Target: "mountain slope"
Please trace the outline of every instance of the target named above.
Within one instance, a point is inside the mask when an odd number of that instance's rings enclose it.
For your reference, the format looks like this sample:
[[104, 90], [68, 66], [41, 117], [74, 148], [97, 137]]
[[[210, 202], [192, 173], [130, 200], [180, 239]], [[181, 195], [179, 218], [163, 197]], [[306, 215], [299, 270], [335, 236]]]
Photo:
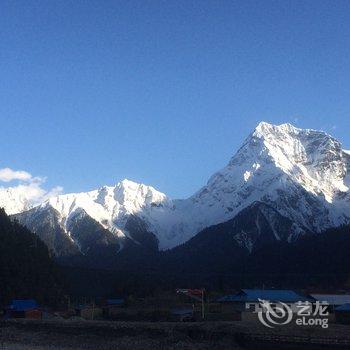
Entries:
[[243, 260], [257, 251], [278, 242], [290, 242], [296, 239], [294, 224], [291, 220], [281, 215], [274, 209], [265, 203], [259, 202], [255, 202], [247, 208], [245, 208], [232, 219], [225, 222], [204, 229], [184, 244], [177, 247], [164, 253], [164, 257], [167, 265], [170, 269], [175, 266], [180, 266], [184, 269], [188, 266], [188, 271], [215, 271], [217, 272], [222, 271], [237, 270]]

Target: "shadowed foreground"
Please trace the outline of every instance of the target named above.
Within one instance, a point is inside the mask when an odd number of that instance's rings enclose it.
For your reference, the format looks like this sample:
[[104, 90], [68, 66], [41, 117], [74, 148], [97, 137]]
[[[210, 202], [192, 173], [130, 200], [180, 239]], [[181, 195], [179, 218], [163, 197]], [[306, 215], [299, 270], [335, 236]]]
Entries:
[[143, 349], [228, 349], [306, 349], [310, 350], [327, 349], [332, 343], [332, 349], [344, 349], [350, 347], [350, 326], [331, 325], [329, 329], [290, 327], [269, 330], [259, 325], [239, 322], [175, 323], [127, 322], [72, 321], [54, 320], [46, 321], [13, 320], [0, 322], [0, 349], [22, 349], [26, 350], [57, 349]]

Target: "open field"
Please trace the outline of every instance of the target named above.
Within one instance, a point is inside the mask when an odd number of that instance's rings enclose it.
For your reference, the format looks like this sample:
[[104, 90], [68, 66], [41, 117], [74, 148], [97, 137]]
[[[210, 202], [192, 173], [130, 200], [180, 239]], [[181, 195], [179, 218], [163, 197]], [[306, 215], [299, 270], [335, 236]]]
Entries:
[[174, 323], [128, 322], [82, 321], [45, 321], [13, 320], [0, 322], [0, 349], [13, 349], [34, 350], [49, 349], [53, 350], [60, 349], [129, 349], [153, 349], [268, 349], [329, 349], [331, 344], [332, 349], [350, 348], [350, 326], [331, 325], [329, 329], [288, 327], [270, 330], [254, 324], [239, 322]]

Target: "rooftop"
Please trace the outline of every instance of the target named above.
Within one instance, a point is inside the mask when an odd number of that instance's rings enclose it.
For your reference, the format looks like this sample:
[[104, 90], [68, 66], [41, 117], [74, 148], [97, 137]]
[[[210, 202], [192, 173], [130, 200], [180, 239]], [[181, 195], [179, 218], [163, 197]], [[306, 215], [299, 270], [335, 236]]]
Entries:
[[291, 302], [304, 301], [310, 300], [308, 297], [297, 294], [295, 291], [291, 290], [264, 289], [242, 289], [240, 292], [234, 295], [227, 295], [222, 297], [217, 300], [219, 302], [254, 302], [260, 299], [271, 301]]

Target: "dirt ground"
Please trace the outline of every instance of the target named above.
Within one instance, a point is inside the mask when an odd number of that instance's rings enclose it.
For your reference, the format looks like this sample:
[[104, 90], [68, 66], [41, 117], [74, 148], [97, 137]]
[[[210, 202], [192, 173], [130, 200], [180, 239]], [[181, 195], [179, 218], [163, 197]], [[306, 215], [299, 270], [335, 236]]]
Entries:
[[169, 324], [146, 323], [116, 322], [111, 323], [101, 322], [76, 322], [64, 321], [56, 322], [20, 321], [12, 322], [1, 323], [0, 334], [0, 349], [19, 350], [51, 350], [92, 349], [145, 350], [150, 349], [154, 350], [161, 349], [227, 349], [229, 348], [234, 350], [240, 348], [233, 339], [208, 339], [201, 333], [196, 335], [196, 326], [193, 332], [184, 332], [182, 327], [175, 323]]
[[[55, 320], [45, 321], [13, 320], [0, 322], [0, 349], [19, 350], [51, 350], [92, 349], [96, 350], [113, 349], [124, 350], [193, 349], [209, 350], [244, 349], [313, 349], [350, 349], [350, 326], [333, 325], [330, 329], [305, 329], [288, 327], [278, 330], [271, 331], [254, 324], [239, 322], [172, 323], [168, 322], [120, 322]], [[284, 337], [294, 336], [296, 342], [305, 339], [300, 343], [287, 343]], [[317, 343], [323, 339], [330, 342], [332, 346]], [[317, 344], [306, 344], [311, 339]], [[284, 343], [279, 343], [280, 339]]]

